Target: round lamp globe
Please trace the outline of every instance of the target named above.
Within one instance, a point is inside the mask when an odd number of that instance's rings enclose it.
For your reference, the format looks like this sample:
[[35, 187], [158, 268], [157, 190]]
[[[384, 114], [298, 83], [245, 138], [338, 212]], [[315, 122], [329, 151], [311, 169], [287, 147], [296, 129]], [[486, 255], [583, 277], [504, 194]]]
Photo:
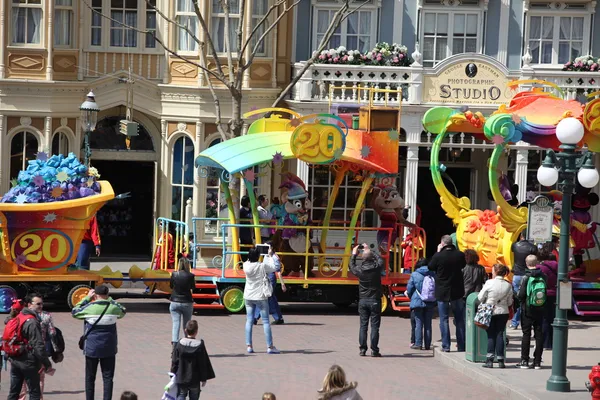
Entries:
[[579, 143], [582, 139], [584, 135], [584, 126], [579, 120], [575, 118], [570, 117], [564, 119], [560, 121], [556, 127], [556, 135], [559, 141], [564, 144], [569, 144], [573, 145]]
[[537, 173], [537, 178], [541, 185], [548, 187], [554, 186], [558, 180], [558, 170], [550, 167], [540, 166]]
[[585, 188], [593, 188], [599, 183], [600, 177], [596, 169], [590, 168], [582, 168], [578, 173], [578, 180], [581, 185]]

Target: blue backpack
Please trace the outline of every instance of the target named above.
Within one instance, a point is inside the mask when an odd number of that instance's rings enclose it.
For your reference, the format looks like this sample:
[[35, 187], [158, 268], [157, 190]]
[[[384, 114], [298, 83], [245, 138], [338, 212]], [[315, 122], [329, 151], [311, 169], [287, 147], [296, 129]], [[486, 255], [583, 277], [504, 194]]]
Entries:
[[421, 292], [417, 291], [418, 294], [422, 301], [427, 302], [432, 302], [436, 301], [435, 294], [435, 279], [430, 275], [424, 276]]

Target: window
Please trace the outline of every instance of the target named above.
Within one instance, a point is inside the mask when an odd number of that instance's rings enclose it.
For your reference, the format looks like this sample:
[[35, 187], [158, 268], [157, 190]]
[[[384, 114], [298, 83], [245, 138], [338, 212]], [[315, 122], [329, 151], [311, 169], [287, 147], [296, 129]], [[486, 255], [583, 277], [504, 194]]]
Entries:
[[137, 47], [137, 33], [135, 30], [125, 28], [122, 24], [133, 27], [137, 27], [137, 0], [111, 0], [111, 17], [116, 21], [111, 21], [110, 36], [110, 46], [115, 47]]
[[[252, 5], [252, 26], [253, 28], [258, 25], [261, 20], [266, 14], [269, 7], [269, 0], [253, 0]], [[251, 50], [253, 50], [257, 43], [259, 39], [270, 25], [271, 21], [267, 18], [260, 26], [257, 30], [252, 38], [251, 45]], [[262, 42], [258, 47], [256, 53], [257, 56], [268, 56], [268, 48], [269, 50], [268, 42], [270, 35], [268, 35]]]
[[41, 0], [12, 0], [12, 44], [41, 44], [42, 20], [42, 5]]
[[563, 64], [580, 56], [587, 52], [590, 25], [589, 16], [569, 16], [537, 15], [530, 15], [528, 27], [528, 44], [532, 58], [532, 64]]
[[480, 12], [424, 12], [423, 17], [423, 54], [424, 66], [431, 67], [451, 55], [468, 52], [478, 52], [479, 48], [478, 39]]
[[62, 132], [57, 132], [53, 135], [52, 144], [52, 155], [56, 155], [61, 154], [67, 156], [69, 152], [69, 139], [66, 133]]
[[73, 22], [73, 0], [55, 0], [54, 23], [54, 46], [70, 47], [72, 44], [71, 42]]
[[[176, 19], [179, 24], [186, 27], [197, 36], [198, 34], [198, 20], [193, 5], [193, 0], [177, 0], [176, 15]], [[179, 27], [177, 37], [177, 49], [180, 51], [187, 51], [194, 52], [198, 51], [197, 42], [183, 29]]]
[[225, 12], [221, 5], [221, 1], [217, 0], [212, 0], [212, 39], [214, 43], [216, 51], [219, 53], [225, 53], [228, 48], [231, 53], [235, 53], [237, 48], [237, 39], [236, 32], [240, 19], [240, 0], [229, 0], [229, 44], [227, 47], [225, 41]]
[[[331, 38], [327, 48], [336, 48], [343, 45], [349, 50], [358, 50], [362, 52], [366, 52], [372, 49], [376, 43], [377, 14], [377, 10], [374, 6], [369, 9], [366, 5], [358, 11], [350, 14], [346, 20], [342, 22]], [[315, 6], [314, 14], [316, 19], [314, 23], [315, 29], [313, 48], [317, 48], [324, 36], [337, 10], [337, 7], [329, 7]]]
[[[227, 206], [226, 202], [221, 193], [220, 186], [220, 178], [222, 170], [215, 168], [209, 168], [206, 180], [206, 199], [205, 218], [219, 218], [221, 213], [224, 212]], [[204, 234], [210, 236], [221, 236], [220, 224], [213, 221], [207, 221], [204, 225]], [[222, 141], [219, 138], [210, 143], [209, 147], [216, 145]]]
[[146, 14], [146, 29], [148, 32], [146, 35], [146, 39], [145, 48], [156, 48], [156, 43], [155, 36], [157, 27], [156, 24], [156, 12], [154, 8], [156, 5], [156, 0], [150, 0], [146, 7], [147, 7]]
[[172, 192], [172, 219], [183, 221], [185, 217], [185, 209], [186, 201], [193, 196], [194, 156], [194, 145], [192, 140], [188, 137], [184, 135], [177, 139], [173, 148], [173, 157], [171, 178]]
[[11, 180], [17, 178], [19, 172], [26, 169], [28, 164], [28, 160], [33, 160], [38, 151], [38, 142], [36, 136], [32, 133], [23, 131], [18, 133], [12, 138], [11, 143], [10, 177]]
[[102, 8], [102, 0], [92, 0], [92, 7], [93, 11], [91, 11], [92, 15], [91, 22], [91, 46], [101, 46], [102, 44]]

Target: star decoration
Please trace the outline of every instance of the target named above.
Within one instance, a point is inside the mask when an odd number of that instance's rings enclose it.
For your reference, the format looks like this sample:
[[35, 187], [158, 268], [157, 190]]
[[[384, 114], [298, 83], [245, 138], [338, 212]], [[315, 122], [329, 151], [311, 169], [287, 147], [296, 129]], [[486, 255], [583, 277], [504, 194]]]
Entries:
[[283, 157], [281, 152], [276, 152], [273, 156], [273, 157], [272, 161], [274, 165], [278, 165], [282, 164], [283, 160]]
[[19, 254], [14, 260], [17, 265], [21, 265], [25, 263], [27, 260], [26, 256], [22, 254]]
[[19, 184], [18, 183], [17, 179], [13, 179], [9, 182], [11, 182], [11, 187], [15, 187]]
[[389, 131], [388, 136], [390, 140], [395, 141], [399, 139], [399, 134], [397, 130], [393, 129]]
[[521, 118], [520, 116], [516, 114], [512, 114], [512, 119], [515, 124], [520, 124], [521, 122]]
[[33, 180], [33, 182], [36, 186], [41, 187], [43, 184], [44, 186], [45, 181], [43, 177], [39, 175], [36, 175]]
[[[253, 107], [250, 107], [249, 111], [252, 112], [257, 110], [259, 109], [255, 106], [251, 106]], [[258, 114], [254, 115], [253, 115], [248, 118], [250, 119], [256, 119], [258, 118]]]
[[370, 155], [371, 151], [371, 147], [364, 145], [361, 149], [360, 151], [362, 158], [366, 158]]
[[254, 182], [255, 178], [255, 174], [253, 170], [251, 169], [249, 169], [244, 172], [244, 179], [249, 182]]
[[69, 178], [68, 174], [64, 171], [60, 171], [56, 176], [56, 177], [59, 182], [64, 182], [68, 180]]
[[296, 127], [300, 125], [301, 123], [299, 119], [295, 118], [291, 120], [290, 123], [291, 126]]
[[45, 152], [38, 152], [36, 155], [37, 160], [44, 162], [47, 161], [48, 157], [48, 154]]
[[338, 160], [342, 158], [343, 152], [343, 151], [340, 147], [333, 152], [333, 155], [334, 159]]
[[59, 198], [63, 193], [62, 189], [59, 187], [55, 187], [57, 188], [52, 189], [51, 193], [52, 197], [57, 198]]
[[499, 145], [504, 143], [504, 138], [502, 136], [498, 135], [494, 135], [491, 140], [494, 144]]
[[27, 195], [26, 195], [22, 193], [17, 196], [16, 195], [15, 202], [18, 204], [22, 204], [26, 202], [27, 202]]
[[49, 223], [53, 222], [56, 220], [57, 216], [54, 212], [50, 212], [45, 215], [43, 219], [44, 222]]
[[90, 187], [92, 187], [94, 183], [94, 179], [91, 177], [89, 178], [88, 178], [87, 182], [87, 186]]
[[469, 109], [468, 105], [464, 105], [460, 107], [460, 112], [464, 113], [468, 111]]

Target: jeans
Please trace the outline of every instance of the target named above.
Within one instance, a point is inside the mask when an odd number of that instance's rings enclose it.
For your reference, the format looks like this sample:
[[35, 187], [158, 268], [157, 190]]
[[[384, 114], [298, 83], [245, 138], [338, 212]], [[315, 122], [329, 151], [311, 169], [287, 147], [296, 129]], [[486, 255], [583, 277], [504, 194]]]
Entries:
[[[523, 277], [524, 276], [518, 275], [520, 276], [513, 276], [512, 284], [515, 297], [518, 292], [520, 288]], [[519, 325], [521, 318], [521, 308], [519, 305], [519, 307], [515, 309], [514, 315], [511, 321], [511, 327], [516, 327]]]
[[504, 360], [504, 353], [505, 343], [504, 334], [509, 315], [507, 314], [501, 314], [499, 315], [493, 315], [490, 322], [490, 325], [487, 330], [488, 341], [487, 348], [487, 358], [493, 358], [495, 353], [497, 360]]
[[200, 386], [200, 382], [192, 385], [179, 385], [178, 388], [177, 400], [185, 400], [189, 395], [189, 400], [199, 400], [201, 390]]
[[379, 331], [381, 319], [381, 299], [360, 299], [358, 305], [358, 309], [360, 317], [360, 323], [359, 340], [360, 350], [367, 351], [367, 337], [369, 321], [370, 319], [371, 327], [371, 336], [370, 334], [371, 350], [374, 352], [379, 352], [378, 341], [379, 343]]
[[193, 312], [193, 303], [187, 303], [171, 302], [169, 309], [171, 315], [172, 321], [172, 342], [177, 343], [179, 340], [179, 335], [180, 327], [182, 321], [184, 323], [181, 327], [185, 333], [185, 327], [187, 323], [191, 320]]
[[543, 348], [550, 350], [552, 349], [553, 341], [553, 329], [552, 324], [555, 317], [556, 309], [556, 296], [551, 296], [553, 297], [548, 296], [545, 303], [544, 308], [544, 316], [542, 325], [543, 341]]
[[85, 374], [85, 384], [86, 400], [95, 400], [95, 381], [99, 362], [100, 363], [104, 388], [103, 393], [103, 400], [112, 400], [113, 386], [113, 380], [116, 362], [116, 357], [97, 358], [87, 357], [86, 355]]
[[[272, 296], [268, 298], [269, 313], [274, 317], [274, 320], [282, 320], [283, 318], [279, 304], [277, 298], [274, 293], [275, 293], [275, 288], [273, 288], [273, 294]], [[256, 307], [254, 316], [255, 320], [260, 318], [260, 310]]]
[[449, 313], [451, 308], [455, 320], [456, 332], [457, 348], [460, 352], [465, 351], [465, 300], [461, 298], [448, 302], [438, 301], [438, 309], [440, 321], [440, 330], [442, 338], [442, 349], [446, 351], [450, 350], [451, 341], [449, 323]]
[[9, 393], [7, 399], [10, 400], [18, 400], [24, 382], [26, 383], [29, 390], [29, 400], [41, 400], [40, 377], [37, 368], [27, 369], [22, 369], [11, 363], [10, 384]]
[[247, 317], [245, 329], [246, 343], [248, 346], [252, 346], [252, 332], [255, 310], [258, 309], [262, 319], [264, 332], [268, 348], [273, 347], [273, 340], [269, 317], [269, 304], [267, 299], [263, 300], [245, 300], [246, 311]]
[[[43, 396], [45, 379], [45, 371], [42, 371], [39, 376], [40, 376], [40, 400], [43, 400]], [[27, 392], [28, 394], [28, 389], [26, 383], [24, 383], [20, 394], [18, 400], [26, 400]]]
[[90, 258], [92, 254], [95, 250], [94, 242], [90, 240], [83, 240], [80, 246], [75, 264], [78, 268], [88, 270], [90, 269]]
[[416, 323], [415, 316], [415, 309], [411, 309], [410, 313], [411, 331], [411, 337], [410, 342], [411, 344], [415, 344], [416, 343], [415, 338]]
[[413, 309], [415, 317], [415, 345], [424, 347], [425, 349], [429, 350], [431, 346], [432, 336], [432, 329], [433, 307], [425, 307], [421, 308], [417, 308]]
[[534, 364], [540, 364], [542, 359], [543, 345], [543, 336], [542, 332], [543, 314], [529, 316], [525, 311], [522, 315], [521, 325], [523, 334], [521, 345], [521, 360], [529, 362], [530, 358], [529, 356], [530, 352], [531, 333], [532, 327], [534, 332], [535, 341], [534, 360]]

